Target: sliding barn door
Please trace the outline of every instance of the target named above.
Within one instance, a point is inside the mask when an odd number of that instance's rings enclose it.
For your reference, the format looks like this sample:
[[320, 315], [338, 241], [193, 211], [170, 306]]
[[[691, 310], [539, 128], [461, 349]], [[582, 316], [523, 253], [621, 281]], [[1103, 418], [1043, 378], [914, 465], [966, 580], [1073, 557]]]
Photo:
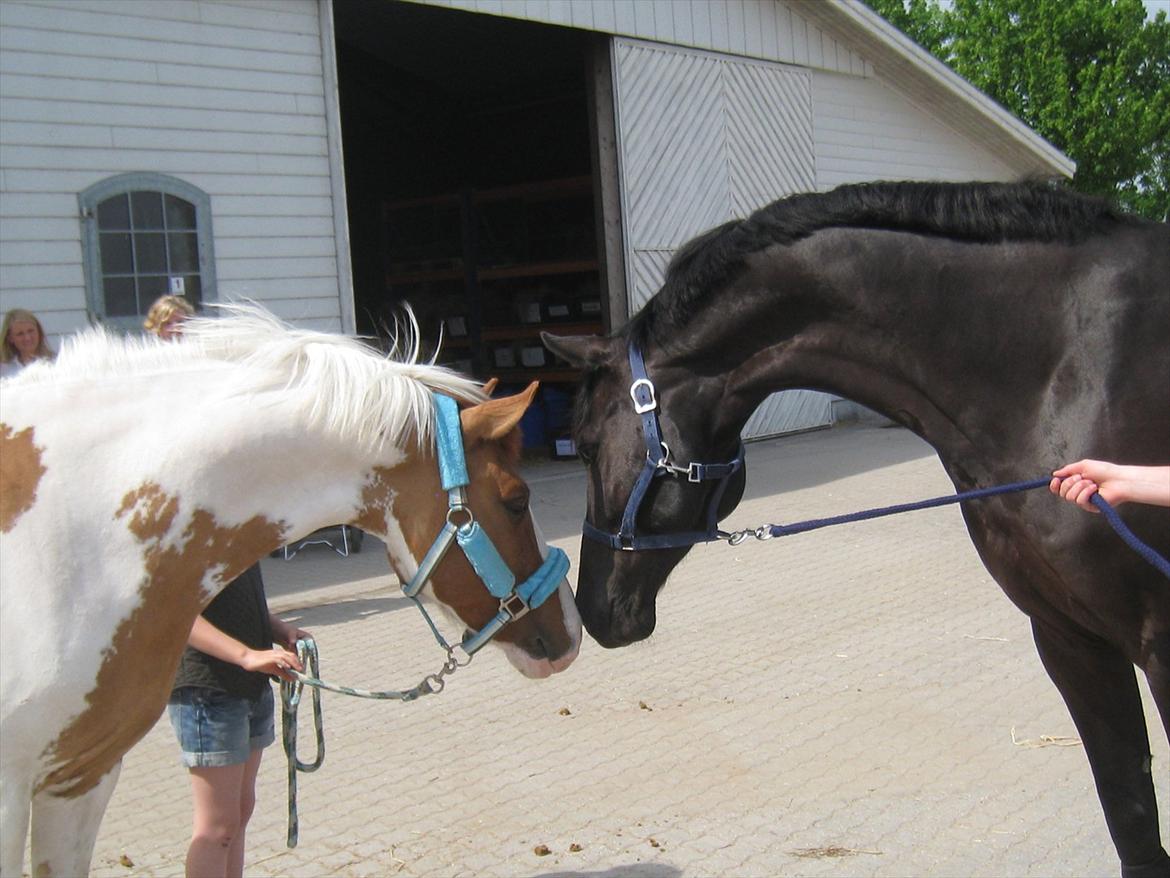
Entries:
[[[730, 219], [742, 217], [782, 196], [815, 188], [810, 71], [783, 65], [618, 38], [613, 39], [613, 62], [620, 175], [630, 313], [636, 313], [661, 286], [667, 265], [678, 247], [696, 235]], [[830, 422], [830, 396], [809, 391], [790, 391], [772, 396], [762, 404], [745, 428], [746, 439], [826, 425]]]

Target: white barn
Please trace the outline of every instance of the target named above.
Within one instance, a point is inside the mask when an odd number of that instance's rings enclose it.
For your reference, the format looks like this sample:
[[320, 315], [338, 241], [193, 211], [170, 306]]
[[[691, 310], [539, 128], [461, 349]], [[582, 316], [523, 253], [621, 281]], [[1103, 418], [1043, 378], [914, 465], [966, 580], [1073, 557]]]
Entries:
[[[573, 375], [539, 348], [538, 331], [597, 332], [616, 328], [654, 293], [673, 250], [696, 233], [787, 194], [873, 179], [1001, 180], [1072, 176], [1069, 159], [855, 0], [103, 0], [0, 0], [0, 312], [19, 307], [37, 312], [53, 341], [96, 320], [133, 330], [156, 295], [177, 290], [198, 303], [250, 297], [293, 322], [326, 329], [377, 334], [404, 300], [415, 309], [430, 340], [447, 326], [442, 358], [483, 375], [546, 382], [550, 422], [533, 428], [551, 434]], [[754, 436], [817, 425], [828, 419], [828, 399], [798, 392], [766, 403], [748, 429]]]

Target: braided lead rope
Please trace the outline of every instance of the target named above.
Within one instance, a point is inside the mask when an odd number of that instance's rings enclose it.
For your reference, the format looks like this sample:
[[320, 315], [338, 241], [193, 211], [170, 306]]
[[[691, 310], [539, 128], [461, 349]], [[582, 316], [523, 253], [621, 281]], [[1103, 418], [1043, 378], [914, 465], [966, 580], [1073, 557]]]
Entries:
[[[1009, 493], [1020, 492], [1047, 486], [1051, 481], [1051, 476], [1037, 479], [984, 488], [908, 503], [872, 509], [821, 519], [812, 519], [788, 525], [772, 524], [723, 534], [719, 537], [735, 547], [751, 537], [762, 541], [782, 536], [788, 536], [837, 525], [874, 519], [891, 515], [937, 507]], [[1110, 504], [1097, 493], [1090, 500], [1101, 510], [1106, 520], [1126, 544], [1170, 580], [1170, 562], [1133, 533]]]
[[[287, 672], [296, 678], [295, 682], [281, 681], [282, 718], [282, 741], [288, 765], [288, 819], [287, 848], [296, 848], [299, 836], [296, 775], [298, 771], [309, 773], [317, 770], [324, 761], [324, 737], [320, 690], [375, 700], [395, 700], [406, 703], [425, 695], [437, 694], [445, 688], [445, 678], [470, 662], [473, 656], [469, 654], [462, 661], [457, 657], [454, 648], [448, 644], [421, 602], [413, 596], [408, 596], [420, 610], [437, 642], [446, 651], [446, 659], [438, 671], [428, 675], [411, 689], [372, 691], [330, 683], [320, 678], [318, 647], [312, 638], [297, 640], [296, 652], [308, 674], [289, 668]], [[317, 750], [317, 756], [312, 764], [301, 763], [296, 751], [297, 715], [303, 687], [311, 686]]]
[[1091, 498], [1091, 502], [1098, 507], [1108, 522], [1127, 545], [1170, 580], [1170, 562], [1151, 547], [1136, 536], [1120, 517], [1112, 505], [1098, 493], [1094, 493]]
[[809, 520], [788, 525], [773, 524], [727, 534], [725, 538], [732, 545], [738, 545], [750, 537], [762, 540], [801, 533], [841, 524], [863, 521], [901, 513], [937, 507], [990, 496], [1034, 489], [1049, 484], [1050, 478], [1045, 478], [980, 489], [909, 503], [867, 510], [826, 518]]
[[[288, 764], [288, 818], [287, 847], [291, 849], [297, 846], [299, 834], [299, 821], [297, 811], [297, 771], [308, 773], [316, 771], [323, 764], [325, 753], [320, 693], [319, 687], [312, 690], [313, 713], [316, 738], [316, 757], [312, 763], [301, 762], [297, 756], [296, 748], [297, 726], [297, 711], [303, 690], [304, 683], [299, 680], [295, 682], [282, 681], [280, 686], [282, 707], [282, 741]], [[315, 675], [319, 674], [319, 658], [316, 643], [311, 638], [297, 641], [296, 650], [303, 666]]]

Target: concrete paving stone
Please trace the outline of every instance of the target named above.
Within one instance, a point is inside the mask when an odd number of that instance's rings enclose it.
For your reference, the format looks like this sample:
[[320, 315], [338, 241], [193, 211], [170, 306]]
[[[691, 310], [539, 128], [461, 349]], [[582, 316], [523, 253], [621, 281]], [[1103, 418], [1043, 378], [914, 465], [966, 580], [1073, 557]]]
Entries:
[[[587, 639], [575, 666], [548, 681], [524, 681], [493, 648], [451, 677], [442, 695], [406, 705], [324, 695], [327, 759], [319, 773], [300, 776], [301, 845], [285, 849], [285, 763], [279, 745], [267, 751], [258, 783], [260, 804], [250, 827], [247, 874], [258, 876], [499, 876], [503, 878], [678, 878], [781, 876], [1113, 876], [1118, 870], [1081, 747], [1025, 747], [1015, 743], [1076, 733], [1033, 648], [1029, 625], [982, 569], [954, 506], [738, 547], [700, 546], [683, 561], [660, 595], [658, 631], [645, 643], [612, 652]], [[272, 610], [315, 633], [325, 678], [369, 688], [405, 688], [438, 668], [443, 654], [389, 572], [377, 540], [368, 537], [362, 553], [345, 558], [313, 546], [290, 561], [263, 561]], [[750, 444], [748, 491], [727, 526], [737, 528], [830, 515], [947, 493], [952, 490], [931, 450], [904, 430], [859, 426]], [[99, 838], [92, 874], [103, 878], [181, 875], [190, 823], [188, 782], [165, 718], [130, 752]], [[537, 516], [549, 541], [578, 559], [585, 479], [577, 464], [536, 461], [525, 467]], [[1156, 764], [1165, 767], [1170, 747], [1144, 691]], [[1170, 813], [1170, 777], [1155, 773], [1162, 811]], [[298, 741], [303, 758], [314, 749], [305, 712]]]

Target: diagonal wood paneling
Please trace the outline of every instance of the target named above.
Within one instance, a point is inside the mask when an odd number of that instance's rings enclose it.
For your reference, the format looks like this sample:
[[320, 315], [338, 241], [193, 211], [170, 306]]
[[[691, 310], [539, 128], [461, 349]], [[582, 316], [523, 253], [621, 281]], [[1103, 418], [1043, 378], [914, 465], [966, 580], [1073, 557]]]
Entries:
[[728, 217], [730, 208], [725, 153], [721, 73], [719, 61], [697, 54], [619, 41], [617, 63], [620, 137], [628, 240], [634, 249], [672, 248]]
[[815, 166], [812, 132], [811, 78], [807, 71], [794, 71], [775, 65], [730, 62], [722, 64], [727, 127], [727, 149], [733, 211], [740, 217], [780, 197], [815, 189]]
[[[636, 313], [660, 288], [669, 262], [678, 246], [707, 229], [794, 192], [812, 190], [816, 184], [812, 140], [811, 78], [808, 71], [618, 38], [614, 42], [614, 75], [630, 313]], [[769, 397], [749, 422], [745, 437], [769, 435], [830, 423], [830, 397], [798, 391]]]

